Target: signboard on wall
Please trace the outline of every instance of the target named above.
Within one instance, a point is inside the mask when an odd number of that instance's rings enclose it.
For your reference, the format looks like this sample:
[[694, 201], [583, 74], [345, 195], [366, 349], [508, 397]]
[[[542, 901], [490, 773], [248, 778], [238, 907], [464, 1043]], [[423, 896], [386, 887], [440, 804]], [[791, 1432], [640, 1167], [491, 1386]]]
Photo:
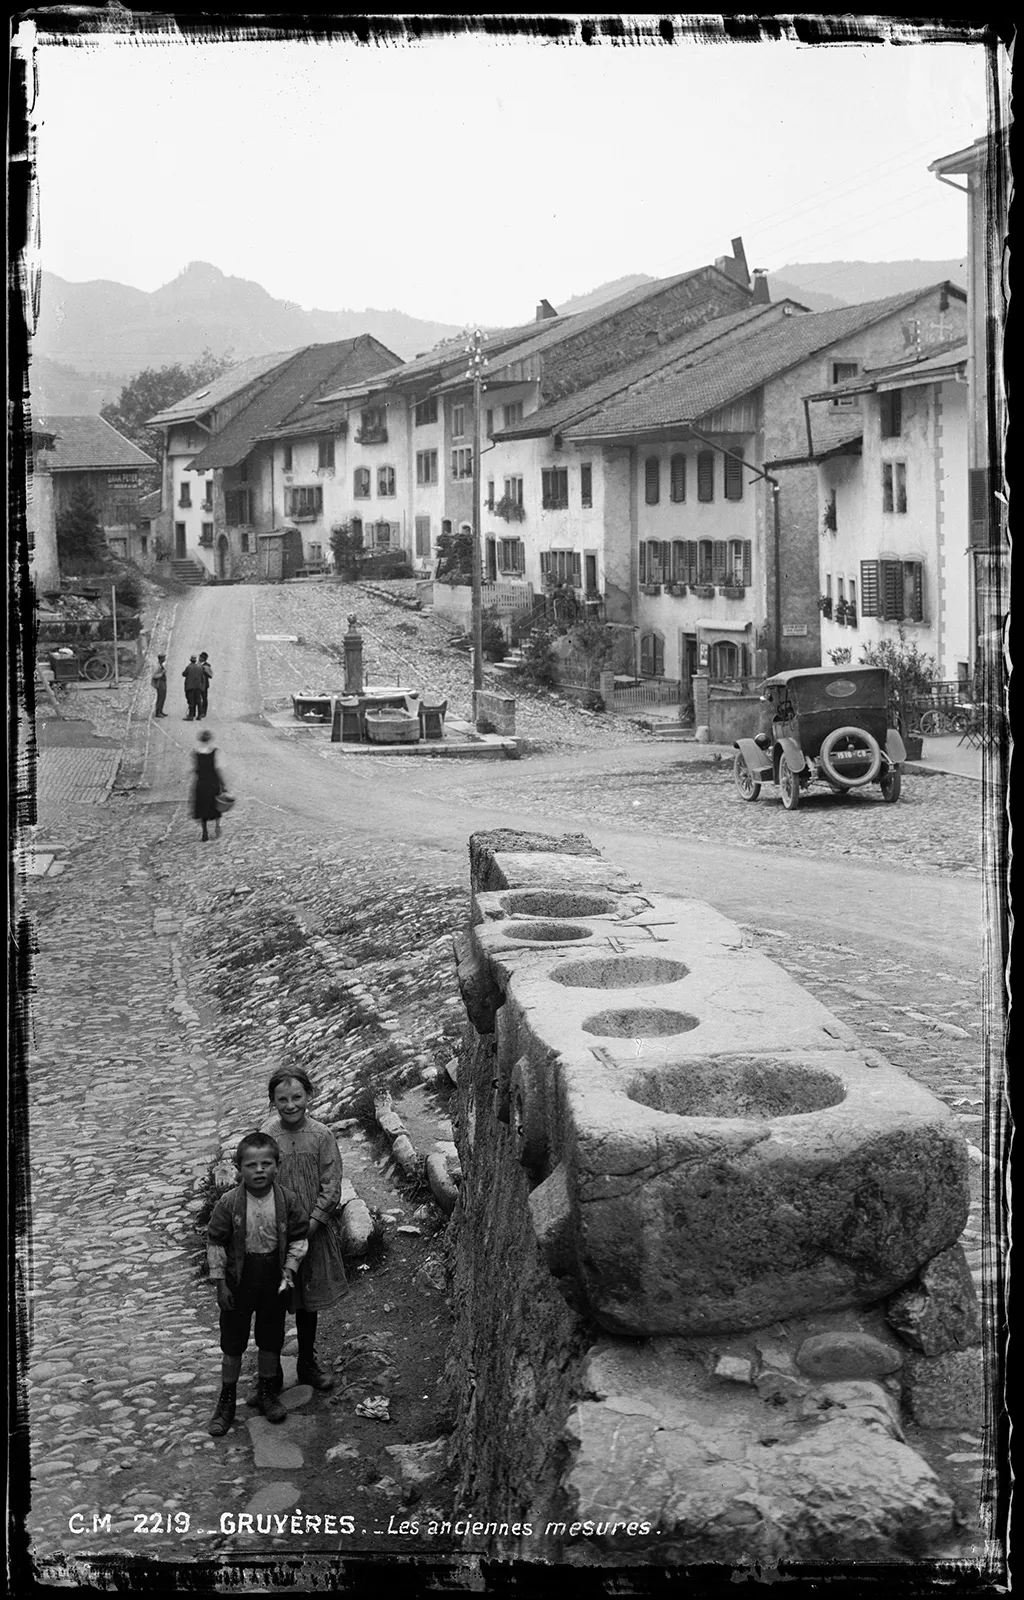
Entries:
[[807, 637], [808, 633], [808, 626], [805, 624], [783, 624], [782, 631], [783, 637], [788, 638]]
[[699, 646], [699, 663], [701, 667], [707, 667], [709, 659], [709, 647], [707, 643], [702, 641]]
[[139, 475], [137, 471], [122, 471], [120, 472], [108, 472], [106, 476], [107, 486], [111, 488], [137, 488], [139, 481]]

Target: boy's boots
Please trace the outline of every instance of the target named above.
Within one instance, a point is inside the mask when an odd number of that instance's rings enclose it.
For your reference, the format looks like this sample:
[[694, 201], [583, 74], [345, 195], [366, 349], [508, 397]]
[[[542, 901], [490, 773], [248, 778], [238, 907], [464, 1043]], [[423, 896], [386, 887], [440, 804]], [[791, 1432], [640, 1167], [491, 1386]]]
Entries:
[[214, 1437], [220, 1437], [226, 1434], [230, 1427], [234, 1418], [236, 1406], [236, 1385], [232, 1383], [223, 1383], [216, 1407], [208, 1425], [208, 1433]]
[[256, 1407], [270, 1423], [283, 1423], [287, 1418], [288, 1413], [275, 1392], [275, 1378], [260, 1376], [255, 1399]]

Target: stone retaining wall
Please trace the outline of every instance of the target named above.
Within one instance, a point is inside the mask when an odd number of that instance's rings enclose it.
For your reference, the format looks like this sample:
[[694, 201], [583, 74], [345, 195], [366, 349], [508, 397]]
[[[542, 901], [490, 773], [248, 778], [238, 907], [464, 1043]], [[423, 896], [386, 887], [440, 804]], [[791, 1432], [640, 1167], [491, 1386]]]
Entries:
[[[458, 1078], [457, 1140], [463, 1175], [453, 1245], [455, 1332], [450, 1370], [463, 1504], [510, 1531], [492, 1536], [494, 1554], [585, 1564], [912, 1559], [952, 1547], [953, 1505], [930, 1467], [907, 1443], [900, 1406], [910, 1375], [923, 1394], [920, 1363], [961, 1362], [964, 1374], [977, 1372], [978, 1313], [957, 1261], [968, 1204], [966, 1143], [941, 1103], [856, 1038], [707, 905], [644, 893], [582, 839], [491, 833], [471, 840], [472, 927], [455, 942], [459, 980], [468, 1015]], [[907, 1293], [938, 1308], [942, 1352], [907, 1337]]]

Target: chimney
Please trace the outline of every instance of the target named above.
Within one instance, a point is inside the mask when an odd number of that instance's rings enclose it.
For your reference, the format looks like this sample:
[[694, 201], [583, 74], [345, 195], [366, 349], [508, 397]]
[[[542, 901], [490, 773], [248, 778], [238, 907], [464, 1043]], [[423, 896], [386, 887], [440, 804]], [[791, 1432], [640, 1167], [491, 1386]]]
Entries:
[[753, 273], [753, 283], [752, 304], [770, 304], [770, 293], [766, 269], [754, 268]]
[[536, 308], [535, 317], [535, 321], [540, 322], [557, 316], [558, 314], [547, 299], [541, 299]]
[[750, 286], [750, 278], [742, 239], [739, 235], [731, 241], [732, 256], [716, 258], [715, 264], [716, 268], [724, 273], [737, 283], [746, 288]]

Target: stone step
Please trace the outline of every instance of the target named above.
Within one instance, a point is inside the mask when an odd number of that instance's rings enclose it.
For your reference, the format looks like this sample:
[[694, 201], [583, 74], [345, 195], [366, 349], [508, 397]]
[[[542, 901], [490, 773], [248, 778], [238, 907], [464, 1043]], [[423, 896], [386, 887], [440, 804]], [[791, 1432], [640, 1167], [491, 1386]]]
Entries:
[[190, 559], [176, 559], [171, 562], [172, 571], [177, 581], [192, 586], [199, 586], [207, 581], [207, 573], [202, 564]]

